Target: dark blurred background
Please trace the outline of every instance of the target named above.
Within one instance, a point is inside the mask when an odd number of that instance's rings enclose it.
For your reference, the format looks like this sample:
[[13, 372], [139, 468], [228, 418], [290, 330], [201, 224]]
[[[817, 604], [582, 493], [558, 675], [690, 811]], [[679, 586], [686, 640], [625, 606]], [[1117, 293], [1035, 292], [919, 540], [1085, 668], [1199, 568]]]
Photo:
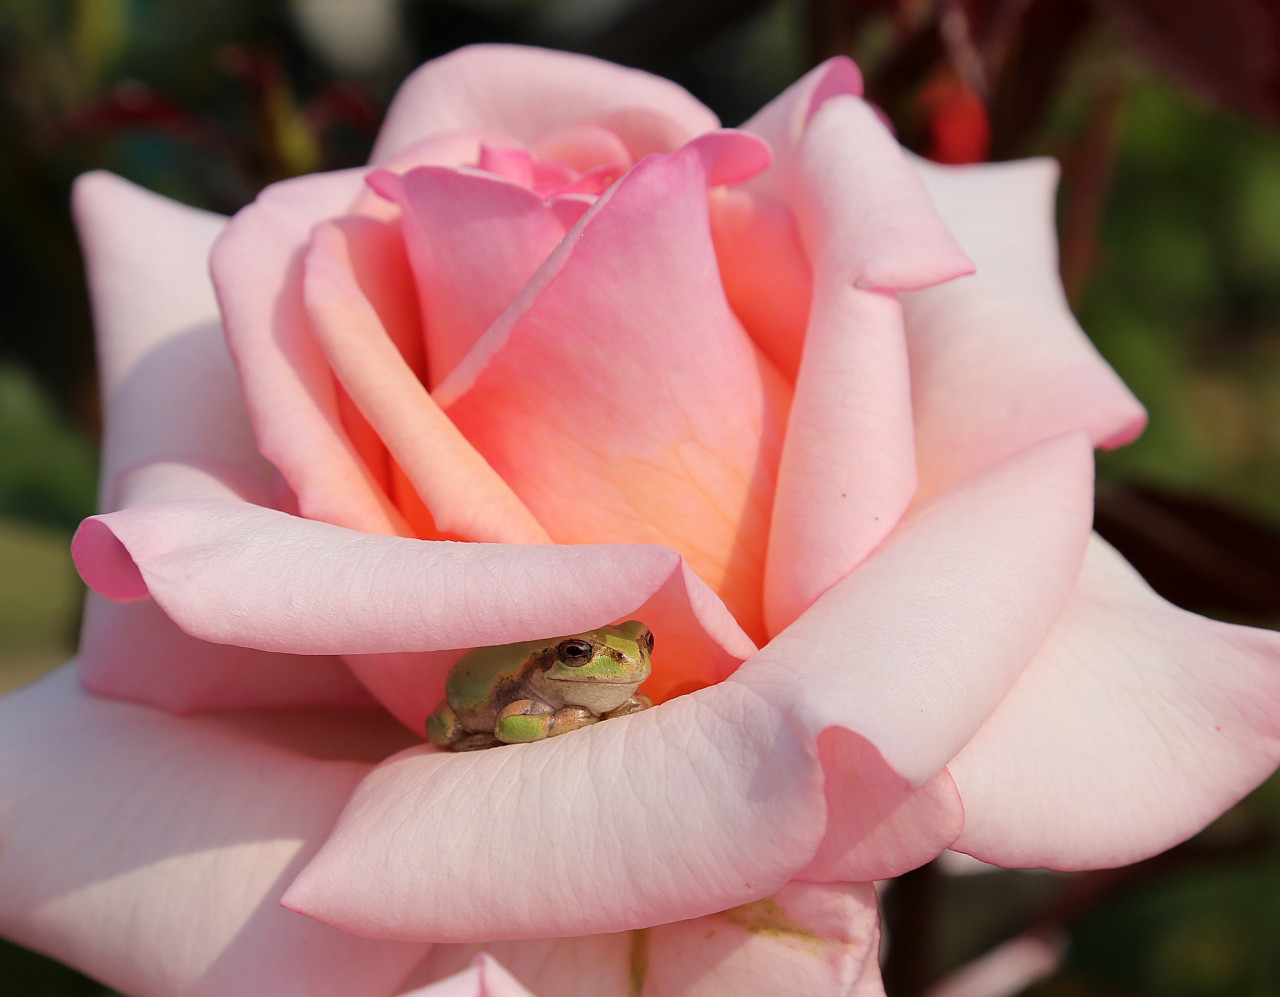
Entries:
[[[1280, 626], [1280, 1], [1273, 0], [53, 0], [0, 0], [0, 692], [25, 683], [72, 652], [81, 590], [65, 550], [73, 529], [93, 509], [98, 416], [88, 304], [67, 205], [71, 179], [100, 167], [187, 203], [230, 214], [269, 182], [300, 173], [363, 163], [395, 84], [418, 63], [472, 41], [513, 41], [591, 53], [673, 77], [734, 125], [810, 67], [831, 54], [852, 54], [904, 145], [939, 161], [961, 163], [1049, 153], [1064, 164], [1059, 220], [1064, 283], [1086, 330], [1151, 411], [1151, 426], [1138, 444], [1101, 458], [1097, 525], [1169, 599], [1202, 613], [1254, 625]], [[1000, 872], [956, 877], [932, 866], [902, 879], [885, 899], [891, 945], [885, 972], [890, 997], [917, 997], [949, 969], [1024, 931], [1066, 933], [1070, 944], [1060, 972], [1032, 988], [1039, 997], [1265, 997], [1280, 995], [1280, 782], [1274, 780], [1186, 846], [1130, 869], [1073, 876]], [[108, 994], [94, 982], [30, 952], [0, 946], [0, 992], [47, 997]]]

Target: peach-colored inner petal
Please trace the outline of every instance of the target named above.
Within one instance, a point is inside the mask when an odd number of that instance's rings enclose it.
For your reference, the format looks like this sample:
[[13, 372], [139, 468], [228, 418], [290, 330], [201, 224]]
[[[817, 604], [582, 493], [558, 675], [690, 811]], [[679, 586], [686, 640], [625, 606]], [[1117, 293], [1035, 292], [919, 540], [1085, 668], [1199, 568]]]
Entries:
[[371, 532], [400, 534], [410, 531], [347, 434], [329, 363], [313, 336], [302, 296], [302, 256], [312, 225], [345, 210], [360, 187], [359, 176], [349, 172], [312, 175], [274, 185], [228, 223], [212, 251], [210, 261], [228, 344], [237, 364], [260, 450], [278, 467], [294, 491], [302, 515]]
[[584, 172], [603, 163], [629, 167], [633, 160], [630, 150], [616, 132], [597, 124], [577, 124], [560, 129], [534, 143], [532, 150], [536, 155], [561, 162], [579, 172]]
[[547, 535], [516, 496], [439, 409], [394, 343], [420, 340], [408, 262], [396, 226], [368, 219], [349, 218], [316, 227], [306, 258], [305, 295], [313, 329], [341, 384], [390, 455], [384, 459], [386, 483], [401, 512], [423, 538], [451, 537], [521, 543], [547, 542]]
[[[374, 189], [399, 205], [403, 215], [402, 225], [427, 336], [428, 384], [437, 385], [456, 365], [516, 295], [566, 233], [560, 214], [530, 188], [491, 173], [425, 166], [401, 176], [379, 171], [369, 178]], [[489, 159], [492, 166], [499, 166], [494, 152]]]
[[756, 343], [787, 377], [794, 380], [798, 369], [812, 297], [813, 275], [791, 212], [770, 197], [740, 188], [723, 187], [713, 190], [710, 197], [711, 227], [722, 280], [730, 305]]
[[642, 163], [584, 219], [455, 377], [436, 391], [446, 411], [558, 542], [654, 542], [674, 547], [726, 602], [746, 631], [758, 638], [763, 632], [761, 599], [764, 553], [783, 423], [791, 390], [772, 363], [751, 342], [728, 306], [718, 274], [707, 215], [707, 169], [731, 170], [734, 156], [756, 155], [759, 143], [722, 132], [716, 145]]

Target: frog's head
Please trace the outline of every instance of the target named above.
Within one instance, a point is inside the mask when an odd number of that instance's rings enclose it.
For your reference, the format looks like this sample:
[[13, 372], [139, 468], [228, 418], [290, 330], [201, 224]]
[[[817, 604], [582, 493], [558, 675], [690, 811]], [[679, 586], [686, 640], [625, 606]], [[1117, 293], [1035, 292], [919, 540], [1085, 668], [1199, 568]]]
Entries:
[[624, 623], [563, 638], [546, 655], [541, 673], [536, 680], [554, 689], [558, 698], [566, 704], [582, 706], [597, 714], [616, 709], [630, 698], [638, 685], [651, 675], [650, 655], [654, 642], [652, 631], [643, 622], [632, 620]]

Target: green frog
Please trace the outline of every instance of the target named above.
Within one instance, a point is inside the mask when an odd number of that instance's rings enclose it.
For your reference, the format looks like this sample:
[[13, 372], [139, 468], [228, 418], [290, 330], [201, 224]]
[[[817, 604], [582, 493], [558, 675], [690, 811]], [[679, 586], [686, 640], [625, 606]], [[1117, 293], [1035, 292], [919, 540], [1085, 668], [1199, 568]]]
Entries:
[[452, 667], [446, 682], [446, 697], [426, 720], [426, 731], [433, 745], [458, 751], [540, 740], [648, 708], [653, 702], [635, 689], [650, 675], [654, 637], [648, 626], [636, 619], [619, 624], [571, 636], [476, 648], [465, 652]]

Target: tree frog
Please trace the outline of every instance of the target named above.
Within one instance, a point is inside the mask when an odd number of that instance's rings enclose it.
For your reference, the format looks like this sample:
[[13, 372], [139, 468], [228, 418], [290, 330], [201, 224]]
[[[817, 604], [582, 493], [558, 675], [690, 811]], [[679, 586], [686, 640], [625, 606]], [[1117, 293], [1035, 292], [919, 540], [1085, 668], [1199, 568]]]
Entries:
[[446, 682], [446, 697], [426, 720], [428, 738], [435, 745], [457, 751], [539, 740], [649, 708], [651, 700], [635, 688], [650, 675], [654, 637], [647, 624], [634, 620], [571, 636], [476, 648], [465, 652], [452, 667]]

